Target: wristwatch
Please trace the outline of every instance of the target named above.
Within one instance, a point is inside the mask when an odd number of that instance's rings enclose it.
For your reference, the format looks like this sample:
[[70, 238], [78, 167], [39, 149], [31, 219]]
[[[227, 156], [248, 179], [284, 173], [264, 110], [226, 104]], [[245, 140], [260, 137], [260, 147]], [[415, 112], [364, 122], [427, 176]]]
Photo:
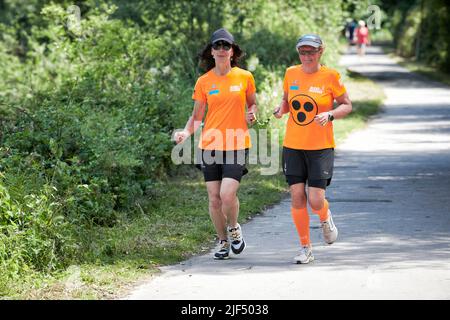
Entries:
[[330, 112], [328, 112], [328, 121], [333, 121], [334, 119], [334, 117], [332, 113]]

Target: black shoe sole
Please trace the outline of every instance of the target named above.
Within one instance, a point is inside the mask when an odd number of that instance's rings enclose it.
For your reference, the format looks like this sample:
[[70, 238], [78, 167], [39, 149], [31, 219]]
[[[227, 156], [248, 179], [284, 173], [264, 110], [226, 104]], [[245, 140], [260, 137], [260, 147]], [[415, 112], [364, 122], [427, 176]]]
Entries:
[[309, 261], [305, 263], [305, 262], [302, 263], [301, 261], [297, 261], [294, 263], [299, 264], [309, 264], [313, 262], [314, 262], [314, 257], [311, 257]]
[[229, 256], [219, 257], [214, 256], [214, 260], [225, 260], [229, 259]]

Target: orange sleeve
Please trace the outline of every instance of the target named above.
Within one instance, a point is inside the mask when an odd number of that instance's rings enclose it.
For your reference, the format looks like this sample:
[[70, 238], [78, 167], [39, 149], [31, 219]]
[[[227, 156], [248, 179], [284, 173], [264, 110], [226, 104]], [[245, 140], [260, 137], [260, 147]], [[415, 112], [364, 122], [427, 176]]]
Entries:
[[194, 91], [191, 99], [207, 103], [207, 98], [205, 93], [203, 89], [202, 83], [201, 83], [200, 79], [198, 79], [194, 88]]
[[342, 95], [346, 92], [346, 89], [343, 83], [342, 82], [340, 75], [337, 71], [334, 71], [331, 75], [330, 84], [331, 90], [334, 98], [338, 97]]
[[247, 94], [252, 94], [256, 92], [256, 90], [255, 81], [253, 76], [250, 72], [248, 79], [247, 88]]

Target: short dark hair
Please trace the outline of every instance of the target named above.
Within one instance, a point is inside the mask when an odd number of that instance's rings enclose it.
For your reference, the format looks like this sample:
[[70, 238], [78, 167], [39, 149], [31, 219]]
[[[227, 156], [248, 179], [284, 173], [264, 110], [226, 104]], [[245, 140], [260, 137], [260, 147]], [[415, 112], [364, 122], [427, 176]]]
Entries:
[[[199, 66], [207, 71], [208, 71], [215, 67], [215, 61], [211, 53], [212, 43], [208, 43], [204, 48], [198, 55], [200, 61], [199, 62]], [[239, 60], [243, 58], [245, 56], [245, 52], [235, 43], [233, 43], [232, 46], [233, 51], [233, 55], [231, 58], [231, 67], [239, 66]]]

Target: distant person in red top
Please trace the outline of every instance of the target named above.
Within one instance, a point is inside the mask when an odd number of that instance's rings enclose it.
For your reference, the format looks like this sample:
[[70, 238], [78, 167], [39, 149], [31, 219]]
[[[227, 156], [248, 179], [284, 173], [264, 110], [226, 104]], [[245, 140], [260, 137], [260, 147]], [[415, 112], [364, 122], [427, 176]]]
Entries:
[[361, 20], [358, 22], [359, 26], [356, 30], [355, 36], [356, 36], [357, 49], [358, 55], [363, 56], [365, 55], [365, 49], [367, 45], [370, 45], [369, 30], [366, 26], [365, 21]]

